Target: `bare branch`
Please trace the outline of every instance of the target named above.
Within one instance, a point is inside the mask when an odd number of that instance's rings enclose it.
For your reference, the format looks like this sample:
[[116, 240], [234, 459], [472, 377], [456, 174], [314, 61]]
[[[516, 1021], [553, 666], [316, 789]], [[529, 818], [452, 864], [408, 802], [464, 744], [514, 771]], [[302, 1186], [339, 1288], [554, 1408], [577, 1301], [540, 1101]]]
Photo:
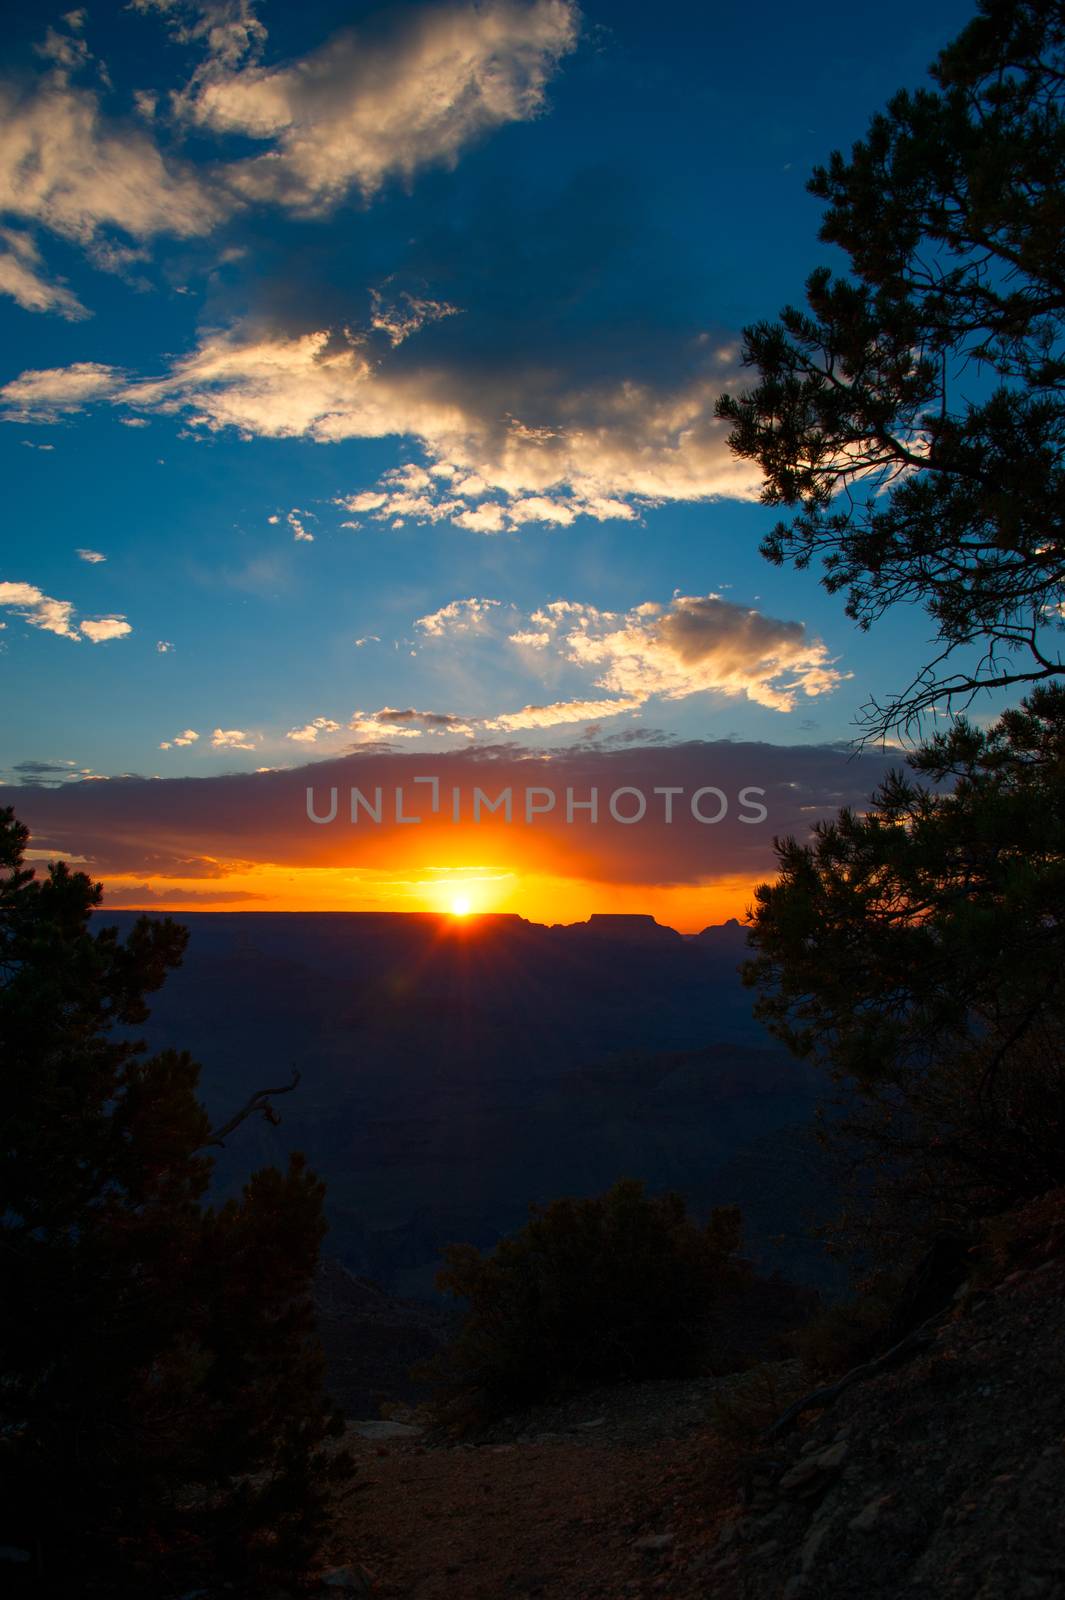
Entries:
[[271, 1102], [271, 1097], [290, 1093], [298, 1086], [302, 1077], [301, 1071], [294, 1067], [291, 1080], [287, 1085], [258, 1089], [250, 1098], [245, 1106], [220, 1126], [212, 1130], [207, 1138], [199, 1148], [224, 1147], [225, 1139], [249, 1117], [259, 1113], [272, 1125], [277, 1126], [281, 1120], [280, 1115]]

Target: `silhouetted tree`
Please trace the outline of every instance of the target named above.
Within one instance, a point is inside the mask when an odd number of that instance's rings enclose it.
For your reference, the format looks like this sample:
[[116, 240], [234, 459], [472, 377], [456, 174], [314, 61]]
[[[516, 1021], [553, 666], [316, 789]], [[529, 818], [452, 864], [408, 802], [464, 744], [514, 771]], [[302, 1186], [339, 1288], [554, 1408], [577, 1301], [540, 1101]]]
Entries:
[[546, 1207], [531, 1207], [529, 1223], [486, 1256], [472, 1245], [450, 1245], [437, 1285], [468, 1304], [464, 1324], [455, 1344], [436, 1365], [444, 1416], [479, 1418], [586, 1385], [657, 1376], [680, 1376], [698, 1369], [707, 1356], [707, 1318], [724, 1294], [746, 1279], [746, 1269], [737, 1259], [742, 1220], [737, 1208], [719, 1207], [702, 1228], [689, 1215], [679, 1194], [648, 1196], [640, 1182], [625, 1179], [598, 1198], [556, 1200]]
[[4, 1566], [33, 1580], [34, 1592], [167, 1595], [208, 1579], [242, 1585], [299, 1572], [318, 1546], [333, 1491], [347, 1474], [347, 1462], [327, 1442], [338, 1426], [325, 1404], [309, 1287], [323, 1233], [322, 1186], [295, 1156], [287, 1170], [255, 1173], [240, 1198], [213, 1210], [202, 1202], [211, 1172], [211, 1127], [196, 1094], [198, 1068], [187, 1054], [170, 1051], [149, 1058], [133, 1032], [148, 1016], [145, 999], [180, 962], [188, 935], [171, 921], [139, 920], [123, 943], [113, 929], [89, 927], [101, 888], [61, 862], [39, 878], [22, 864], [28, 834], [9, 809], [0, 813], [0, 1058], [3, 1127], [0, 1152], [0, 1542], [30, 1552], [30, 1562]]
[[[744, 332], [744, 362], [758, 369], [759, 381], [748, 393], [722, 396], [717, 413], [734, 424], [730, 446], [764, 469], [764, 503], [800, 508], [790, 522], [779, 522], [761, 548], [775, 564], [823, 559], [825, 588], [848, 593], [848, 613], [866, 628], [897, 601], [920, 603], [934, 619], [941, 650], [889, 704], [867, 708], [868, 731], [913, 724], [938, 701], [963, 707], [980, 689], [1048, 678], [1065, 671], [1058, 640], [1065, 590], [1065, 346], [1065, 17], [1059, 0], [980, 0], [979, 14], [932, 66], [936, 88], [897, 94], [846, 159], [838, 152], [814, 174], [809, 190], [828, 204], [820, 236], [850, 256], [850, 277], [818, 268], [806, 283], [808, 311], [787, 307], [778, 323], [759, 323]], [[947, 661], [961, 648], [960, 669]]]
[[818, 1061], [837, 1079], [855, 1087], [878, 1115], [862, 1125], [934, 1206], [947, 1202], [964, 1212], [992, 1210], [1065, 1181], [1065, 686], [1041, 686], [986, 731], [961, 720], [910, 755], [909, 766], [931, 784], [900, 772], [889, 776], [863, 815], [847, 809], [815, 828], [812, 842], [778, 841], [779, 878], [758, 888], [749, 937], [757, 954], [744, 966], [745, 981], [760, 990], [755, 1012], [801, 1056]]

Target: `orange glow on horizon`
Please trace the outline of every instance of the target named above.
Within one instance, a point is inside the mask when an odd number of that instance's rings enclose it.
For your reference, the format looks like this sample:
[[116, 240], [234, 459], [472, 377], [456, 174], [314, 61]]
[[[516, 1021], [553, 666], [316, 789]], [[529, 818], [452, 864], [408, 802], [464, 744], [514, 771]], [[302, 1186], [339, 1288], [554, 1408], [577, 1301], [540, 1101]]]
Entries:
[[492, 913], [515, 914], [538, 924], [584, 922], [592, 913], [645, 914], [686, 934], [734, 917], [742, 920], [753, 899], [755, 880], [747, 877], [723, 877], [696, 884], [611, 883], [547, 873], [523, 873], [486, 865], [389, 872], [338, 867], [301, 869], [265, 865], [236, 867], [217, 876], [182, 879], [107, 878], [102, 910], [126, 908], [158, 913], [190, 911], [265, 911], [434, 912], [456, 919]]

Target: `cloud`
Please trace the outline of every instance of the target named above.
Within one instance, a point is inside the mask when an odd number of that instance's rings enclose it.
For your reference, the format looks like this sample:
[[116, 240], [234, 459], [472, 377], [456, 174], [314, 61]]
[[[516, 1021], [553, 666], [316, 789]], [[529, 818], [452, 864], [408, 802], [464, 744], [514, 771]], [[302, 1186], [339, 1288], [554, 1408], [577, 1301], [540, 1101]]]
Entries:
[[301, 518], [310, 515], [305, 512], [300, 514], [296, 508], [287, 513], [286, 521], [293, 531], [293, 537], [296, 542], [314, 542], [315, 535], [307, 530]]
[[141, 14], [158, 14], [163, 17], [173, 38], [179, 43], [200, 45], [206, 50], [209, 71], [216, 68], [233, 69], [260, 52], [267, 39], [267, 29], [256, 16], [253, 0], [129, 0], [130, 9]]
[[809, 636], [802, 622], [781, 620], [711, 594], [704, 596], [677, 596], [667, 605], [647, 600], [621, 615], [565, 598], [546, 603], [515, 629], [496, 609], [501, 602], [472, 598], [452, 602], [414, 623], [429, 640], [439, 642], [508, 625], [507, 642], [537, 658], [549, 651], [557, 660], [590, 673], [595, 687], [618, 697], [612, 700], [574, 699], [480, 720], [486, 728], [515, 731], [638, 709], [654, 697], [675, 701], [703, 692], [747, 699], [779, 712], [791, 712], [800, 696], [811, 700], [833, 691], [845, 678], [823, 642]]
[[91, 564], [97, 564], [106, 562], [107, 556], [95, 550], [80, 548], [75, 551], [78, 558], [84, 562]]
[[586, 368], [598, 354], [573, 347], [546, 366], [532, 355], [512, 358], [500, 349], [490, 370], [479, 368], [456, 346], [446, 360], [418, 355], [418, 339], [383, 353], [358, 329], [275, 332], [247, 324], [204, 334], [198, 346], [160, 377], [124, 382], [115, 369], [82, 362], [78, 368], [25, 373], [0, 391], [14, 415], [47, 417], [95, 400], [108, 400], [143, 412], [186, 416], [189, 426], [213, 432], [232, 427], [247, 438], [308, 438], [325, 444], [355, 438], [408, 437], [419, 443], [426, 460], [387, 471], [375, 485], [336, 498], [342, 509], [383, 523], [449, 521], [473, 531], [495, 533], [536, 523], [566, 527], [579, 518], [632, 521], [646, 507], [673, 500], [758, 499], [761, 477], [727, 447], [727, 428], [712, 415], [716, 397], [736, 379], [736, 351], [727, 343], [678, 347], [676, 371], [657, 381], [632, 373], [590, 375]]
[[85, 360], [60, 368], [27, 370], [0, 388], [0, 402], [5, 408], [2, 420], [52, 422], [61, 414], [79, 411], [89, 403], [114, 396], [121, 389], [122, 377], [115, 367]]
[[519, 711], [484, 720], [483, 725], [487, 729], [505, 731], [519, 731], [532, 730], [616, 715], [628, 711], [638, 711], [645, 703], [644, 697], [630, 697], [612, 700], [577, 700], [556, 702], [546, 705], [528, 705]]
[[84, 620], [79, 625], [81, 632], [94, 643], [100, 643], [126, 636], [132, 632], [131, 624], [120, 614], [100, 618]]
[[[427, 166], [453, 166], [470, 142], [504, 124], [531, 119], [543, 109], [546, 83], [576, 43], [579, 19], [571, 0], [462, 0], [410, 8], [358, 31], [344, 30], [311, 54], [279, 67], [259, 64], [267, 33], [249, 0], [130, 0], [130, 10], [161, 15], [175, 39], [201, 48], [205, 56], [184, 88], [169, 96], [170, 118], [161, 118], [157, 91], [134, 90], [135, 121], [107, 117], [97, 88], [72, 80], [95, 61], [82, 35], [85, 12], [65, 15], [66, 32], [50, 27], [36, 50], [47, 69], [31, 84], [0, 82], [0, 210], [82, 245], [101, 269], [121, 272], [149, 257], [144, 242], [163, 234], [187, 239], [206, 235], [250, 203], [278, 204], [302, 215], [325, 214], [354, 189], [368, 199], [390, 178], [409, 180]], [[25, 235], [16, 235], [0, 258], [0, 288], [28, 309], [77, 318], [88, 314], [75, 295], [40, 271], [36, 245]], [[257, 154], [193, 162], [159, 146], [156, 129], [179, 135], [188, 128], [259, 142]], [[374, 324], [396, 344], [427, 322], [455, 313], [447, 304], [404, 292], [391, 308], [380, 301]], [[97, 63], [97, 77], [110, 88], [106, 69]]]
[[156, 651], [159, 653], [169, 653], [175, 649], [174, 645], [171, 641], [159, 640], [156, 644]]
[[181, 733], [176, 735], [170, 740], [161, 742], [159, 748], [165, 750], [177, 747], [187, 747], [198, 741], [200, 736], [196, 730], [186, 729]]
[[357, 648], [365, 647], [368, 643], [381, 642], [380, 636], [372, 635], [359, 637], [354, 639], [354, 643]]
[[379, 740], [383, 737], [416, 738], [423, 734], [440, 735], [455, 734], [473, 738], [476, 719], [467, 719], [452, 713], [385, 707], [375, 712], [356, 711], [347, 725], [349, 730], [372, 740]]
[[9, 769], [22, 784], [54, 786], [70, 781], [80, 781], [94, 776], [90, 768], [81, 767], [73, 760], [48, 761], [34, 760], [22, 760]]
[[[843, 679], [822, 641], [810, 638], [801, 622], [779, 620], [713, 595], [675, 597], [668, 607], [648, 601], [622, 616], [571, 602], [556, 602], [533, 614], [531, 620], [539, 629], [535, 644], [543, 648], [542, 633], [548, 634], [565, 660], [594, 670], [596, 686], [645, 701], [654, 695], [673, 700], [704, 692], [743, 697], [781, 713], [793, 710], [798, 694], [811, 699], [833, 691]], [[524, 634], [516, 642], [529, 645], [533, 636]]]
[[290, 729], [286, 734], [286, 738], [297, 743], [315, 743], [320, 733], [334, 733], [339, 731], [340, 724], [330, 719], [323, 717], [317, 717], [301, 728]]
[[218, 749], [254, 750], [256, 741], [255, 736], [241, 730], [216, 728], [213, 732], [211, 738], [212, 747]]
[[[813, 822], [847, 804], [859, 809], [898, 758], [828, 746], [783, 746], [741, 741], [689, 741], [667, 745], [643, 743], [532, 752], [505, 746], [410, 752], [371, 747], [290, 770], [203, 778], [130, 779], [65, 783], [59, 788], [10, 789], [0, 802], [14, 804], [33, 832], [34, 847], [87, 856], [94, 874], [223, 878], [231, 863], [264, 863], [292, 867], [427, 869], [454, 857], [455, 842], [464, 840], [478, 862], [603, 882], [658, 884], [711, 882], [715, 877], [763, 876], [774, 872], [773, 835], [806, 836]], [[437, 776], [443, 796], [459, 786], [467, 822], [474, 785], [493, 796], [508, 785], [514, 790], [514, 821], [487, 814], [473, 833], [456, 830], [448, 803], [432, 814], [427, 786], [415, 786], [415, 776]], [[613, 820], [607, 802], [613, 791], [631, 785], [648, 797], [648, 818], [637, 827]], [[699, 825], [688, 802], [694, 790], [713, 785], [733, 800], [719, 825]], [[381, 825], [348, 825], [350, 785], [370, 796], [378, 785], [386, 802]], [[738, 792], [747, 786], [763, 788], [767, 818], [758, 826], [739, 822]], [[527, 786], [550, 788], [558, 798], [553, 811], [525, 824], [522, 799]], [[307, 821], [306, 792], [312, 785], [320, 810], [327, 808], [331, 785], [339, 790], [338, 822], [327, 827]], [[584, 812], [565, 820], [565, 790], [583, 800], [594, 786], [600, 795], [599, 822], [592, 824]], [[419, 826], [396, 824], [391, 803], [396, 787], [405, 788], [404, 812], [423, 817]], [[669, 825], [656, 788], [683, 789]], [[716, 809], [712, 795], [704, 805], [708, 814]]]
[[485, 631], [493, 610], [502, 604], [497, 600], [472, 597], [465, 599], [453, 601], [434, 612], [416, 619], [415, 626], [428, 636], [437, 638], [468, 635]]
[[44, 594], [37, 586], [19, 582], [0, 582], [0, 606], [13, 608], [20, 617], [34, 627], [70, 639], [77, 640], [79, 634], [73, 624], [74, 607], [72, 602], [57, 600]]
[[165, 893], [154, 889], [148, 884], [139, 885], [105, 886], [103, 904], [106, 909], [141, 909], [165, 904], [168, 909], [173, 909], [176, 902], [193, 909], [217, 905], [228, 905], [262, 899], [252, 891], [229, 890], [207, 891], [190, 890], [184, 887], [178, 892]]
[[38, 313], [54, 312], [69, 321], [80, 320], [90, 315], [75, 294], [61, 282], [50, 280], [41, 269], [41, 257], [38, 248], [29, 236], [10, 229], [0, 228], [0, 237], [8, 247], [0, 253], [0, 293], [11, 296], [24, 310]]
[[403, 290], [395, 301], [387, 302], [379, 290], [371, 290], [372, 312], [370, 323], [371, 329], [385, 333], [394, 347], [398, 345], [430, 323], [461, 314], [459, 308], [447, 303], [412, 295]]
[[[165, 159], [151, 138], [139, 128], [110, 122], [102, 116], [96, 91], [71, 84], [66, 66], [59, 65], [25, 93], [11, 83], [0, 84], [0, 210], [44, 227], [91, 250], [112, 227], [140, 240], [162, 233], [186, 237], [209, 232], [233, 205], [188, 164]], [[100, 264], [111, 265], [105, 253]]]
[[83, 28], [86, 12], [70, 12], [63, 19], [74, 31], [70, 34], [61, 34], [53, 26], [48, 26], [44, 42], [34, 45], [35, 53], [67, 73], [77, 72], [90, 63], [93, 57], [85, 40], [75, 35]]
[[528, 120], [543, 108], [546, 83], [577, 39], [577, 12], [564, 0], [496, 0], [478, 6], [467, 2], [407, 8], [377, 30], [346, 30], [291, 65], [266, 68], [251, 61], [231, 67], [220, 58], [196, 76], [176, 105], [198, 127], [263, 141], [265, 151], [226, 165], [227, 184], [248, 200], [277, 202], [292, 210], [311, 215], [328, 211], [354, 189], [369, 198], [390, 178], [406, 179], [430, 165], [454, 165], [463, 149], [480, 136], [507, 123]]

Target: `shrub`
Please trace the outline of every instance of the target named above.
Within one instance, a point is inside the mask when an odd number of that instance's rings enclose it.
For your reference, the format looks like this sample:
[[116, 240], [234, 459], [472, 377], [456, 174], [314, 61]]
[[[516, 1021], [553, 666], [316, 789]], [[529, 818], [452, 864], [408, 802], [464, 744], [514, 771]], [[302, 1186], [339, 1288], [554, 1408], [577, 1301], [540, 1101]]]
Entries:
[[707, 1357], [707, 1319], [718, 1301], [748, 1275], [736, 1256], [742, 1229], [737, 1208], [716, 1209], [705, 1226], [697, 1225], [676, 1193], [648, 1196], [641, 1182], [625, 1179], [599, 1198], [560, 1199], [545, 1207], [531, 1207], [529, 1222], [487, 1256], [471, 1245], [449, 1246], [438, 1282], [440, 1289], [469, 1303], [459, 1336], [435, 1369], [441, 1414], [452, 1421], [498, 1414], [512, 1408], [599, 1383], [685, 1375], [700, 1370]]

